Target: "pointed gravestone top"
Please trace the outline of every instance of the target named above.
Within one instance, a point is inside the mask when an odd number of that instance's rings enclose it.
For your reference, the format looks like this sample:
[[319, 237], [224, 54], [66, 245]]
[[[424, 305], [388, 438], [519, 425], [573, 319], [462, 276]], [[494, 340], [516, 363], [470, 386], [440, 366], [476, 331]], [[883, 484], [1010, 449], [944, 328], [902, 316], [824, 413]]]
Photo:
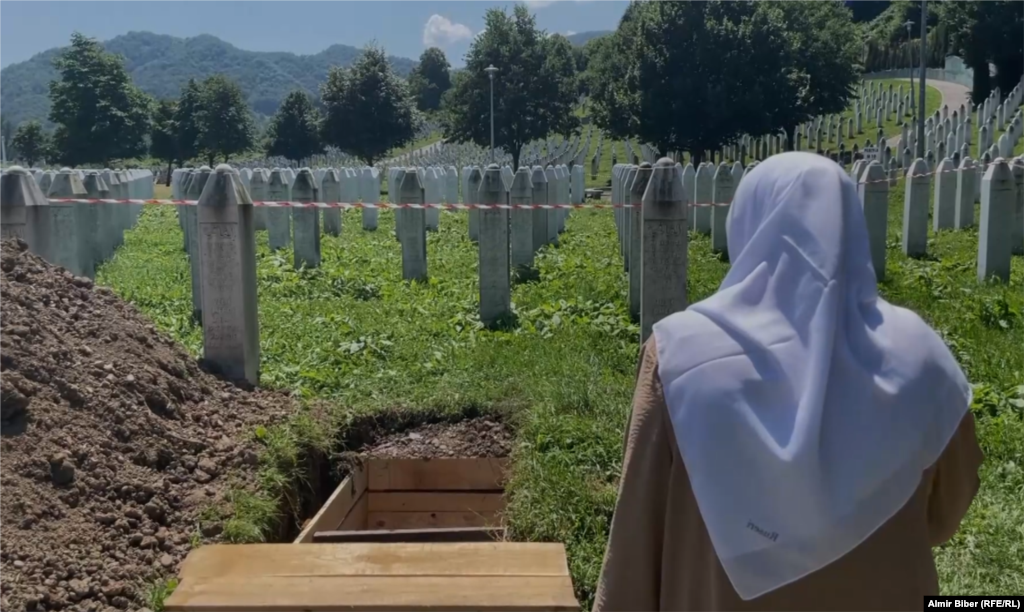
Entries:
[[525, 167], [520, 167], [518, 171], [515, 174], [509, 190], [515, 195], [522, 197], [528, 194], [532, 188], [531, 174], [531, 170]]
[[642, 199], [651, 178], [653, 170], [652, 166], [649, 162], [644, 162], [637, 167], [636, 172], [633, 178], [632, 182], [629, 186], [629, 192], [631, 196]]
[[83, 181], [83, 185], [89, 198], [106, 198], [109, 194], [109, 189], [99, 172], [92, 171], [88, 173]]
[[58, 198], [69, 198], [84, 197], [87, 192], [80, 178], [77, 173], [69, 169], [65, 168], [60, 171], [54, 178], [49, 191], [50, 196]]
[[219, 207], [245, 205], [251, 205], [252, 201], [241, 182], [240, 174], [227, 164], [219, 164], [214, 172], [205, 166], [206, 182], [213, 182], [209, 189], [204, 189], [198, 203], [198, 207]]
[[18, 206], [47, 206], [46, 198], [35, 181], [31, 173], [19, 166], [12, 166], [5, 171], [2, 176], [2, 194], [0, 202], [6, 209], [9, 205]]
[[302, 168], [296, 176], [292, 188], [292, 198], [298, 201], [311, 202], [316, 199], [317, 191], [315, 178], [309, 168]]

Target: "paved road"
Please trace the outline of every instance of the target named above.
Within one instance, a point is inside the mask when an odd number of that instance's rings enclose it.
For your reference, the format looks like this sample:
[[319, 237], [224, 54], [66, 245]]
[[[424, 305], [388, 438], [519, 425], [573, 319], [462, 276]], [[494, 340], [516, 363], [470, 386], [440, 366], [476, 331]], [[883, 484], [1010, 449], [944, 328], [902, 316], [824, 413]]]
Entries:
[[[944, 105], [948, 106], [950, 114], [954, 110], [958, 110], [962, 103], [967, 109], [971, 108], [970, 101], [969, 88], [956, 83], [933, 80], [926, 80], [926, 86], [932, 87], [939, 91], [942, 97], [942, 102], [940, 106]], [[895, 147], [899, 140], [899, 135], [887, 139], [887, 145], [890, 147]], [[915, 78], [915, 88], [920, 86]], [[898, 79], [905, 81], [909, 82], [909, 79]]]

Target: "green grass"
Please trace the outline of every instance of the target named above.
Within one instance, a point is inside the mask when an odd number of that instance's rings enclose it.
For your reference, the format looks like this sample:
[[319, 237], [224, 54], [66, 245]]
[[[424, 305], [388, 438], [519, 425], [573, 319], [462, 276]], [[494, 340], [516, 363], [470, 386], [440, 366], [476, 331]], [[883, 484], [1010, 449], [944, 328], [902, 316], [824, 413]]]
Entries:
[[[941, 334], [975, 386], [974, 412], [978, 420], [978, 436], [986, 458], [981, 471], [982, 486], [953, 541], [935, 551], [943, 594], [1024, 594], [1024, 469], [1021, 463], [1024, 452], [1024, 322], [1024, 258], [1013, 257], [1010, 286], [976, 283], [977, 230], [929, 232], [928, 259], [910, 260], [899, 252], [904, 186], [902, 178], [890, 193], [887, 280], [880, 288], [887, 299], [917, 311]], [[980, 207], [976, 205], [975, 220], [980, 219]]]
[[[866, 140], [871, 140], [873, 145], [876, 141], [877, 126], [874, 116], [867, 117], [866, 106], [862, 104], [862, 124], [863, 132], [858, 134], [854, 125], [854, 137], [852, 141], [845, 132], [842, 138], [848, 151], [852, 149], [853, 144], [857, 144], [859, 149], [863, 148]], [[887, 139], [901, 134], [901, 125], [905, 120], [908, 124], [912, 121], [910, 111], [906, 108], [904, 117], [898, 118], [895, 112], [892, 117], [884, 117], [882, 128], [884, 134]], [[942, 102], [942, 93], [933, 87], [926, 85], [926, 116], [941, 108]], [[905, 93], [909, 91], [909, 81], [897, 79], [883, 79], [870, 82], [879, 84], [883, 91], [892, 83], [895, 92], [903, 84]], [[836, 138], [831, 139], [823, 138], [822, 149], [830, 149], [834, 152], [838, 150], [838, 143]], [[843, 120], [855, 118], [852, 100], [850, 106], [840, 116]], [[802, 150], [813, 150], [813, 143], [809, 143], [807, 138], [803, 138]], [[915, 92], [917, 86], [915, 80]]]
[[396, 148], [389, 152], [383, 159], [389, 159], [410, 152], [442, 140], [442, 134], [438, 132], [432, 132], [424, 137], [417, 139], [402, 147]]
[[[980, 159], [978, 134], [979, 126], [977, 125], [972, 125], [972, 142], [970, 148], [970, 156], [975, 160]], [[1013, 153], [1013, 157], [1024, 155], [1024, 138], [1022, 138], [1015, 147]], [[993, 139], [994, 144], [998, 144], [998, 139], [1002, 132], [998, 132]], [[1024, 108], [1023, 104], [1020, 108]]]
[[[378, 232], [363, 232], [355, 211], [345, 213], [342, 237], [322, 237], [323, 267], [313, 270], [293, 271], [291, 252], [269, 253], [264, 232], [258, 235], [258, 273], [263, 385], [292, 390], [302, 399], [323, 399], [330, 409], [301, 408], [288, 422], [252, 433], [263, 445], [258, 490], [232, 490], [225, 537], [238, 543], [273, 538], [282, 507], [295, 506], [305, 453], [327, 454], [359, 415], [438, 415], [501, 414], [510, 420], [516, 431], [507, 519], [513, 539], [565, 542], [578, 598], [589, 609], [600, 569], [621, 463], [623, 436], [635, 375], [639, 331], [626, 313], [626, 281], [617, 252], [613, 219], [609, 211], [574, 211], [558, 248], [544, 248], [537, 257], [541, 280], [514, 286], [513, 300], [520, 324], [512, 331], [483, 331], [477, 317], [476, 249], [467, 237], [466, 216], [442, 211], [441, 230], [428, 236], [429, 282], [410, 284], [400, 280], [400, 248], [393, 236], [393, 214], [382, 210]], [[987, 594], [1024, 593], [1024, 471], [1020, 465], [1024, 450], [1024, 352], [1024, 258], [1015, 257], [1010, 287], [975, 283], [976, 231], [944, 232], [931, 237], [930, 259], [910, 261], [899, 252], [903, 182], [891, 191], [888, 279], [880, 289], [891, 301], [915, 309], [942, 333], [977, 387], [975, 405], [985, 457], [982, 488], [954, 541], [936, 551], [943, 593]], [[202, 336], [190, 321], [188, 269], [173, 208], [150, 206], [115, 257], [101, 269], [98, 280], [140, 307], [160, 326], [198, 355]], [[692, 302], [713, 294], [728, 268], [710, 250], [708, 238], [694, 236], [690, 246], [689, 296]]]
[[177, 579], [172, 577], [167, 579], [158, 580], [148, 584], [144, 588], [143, 598], [148, 608], [154, 612], [163, 612], [165, 600], [171, 595], [178, 585]]

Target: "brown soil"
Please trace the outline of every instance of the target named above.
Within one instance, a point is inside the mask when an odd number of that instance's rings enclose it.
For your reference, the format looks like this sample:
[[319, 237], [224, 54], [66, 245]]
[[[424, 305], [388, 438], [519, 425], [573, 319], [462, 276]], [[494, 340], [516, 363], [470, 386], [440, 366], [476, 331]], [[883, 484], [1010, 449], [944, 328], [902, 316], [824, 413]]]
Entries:
[[99, 611], [137, 609], [145, 605], [146, 585], [157, 577], [172, 575], [195, 541], [217, 540], [222, 525], [198, 520], [203, 510], [224, 503], [222, 495], [229, 485], [245, 484], [254, 478], [257, 456], [251, 434], [257, 425], [279, 420], [293, 405], [287, 396], [263, 391], [249, 393], [203, 372], [184, 350], [158, 331], [134, 308], [85, 278], [76, 278], [29, 253], [24, 243], [6, 239], [2, 244], [2, 309], [0, 343], [0, 403], [2, 410], [0, 522], [4, 525], [0, 556], [0, 607], [4, 610], [64, 609]]
[[485, 417], [481, 417], [452, 423], [435, 423], [423, 425], [402, 432], [386, 435], [380, 438], [371, 446], [361, 449], [360, 454], [384, 458], [484, 458], [508, 456], [512, 445], [512, 432], [501, 422]]

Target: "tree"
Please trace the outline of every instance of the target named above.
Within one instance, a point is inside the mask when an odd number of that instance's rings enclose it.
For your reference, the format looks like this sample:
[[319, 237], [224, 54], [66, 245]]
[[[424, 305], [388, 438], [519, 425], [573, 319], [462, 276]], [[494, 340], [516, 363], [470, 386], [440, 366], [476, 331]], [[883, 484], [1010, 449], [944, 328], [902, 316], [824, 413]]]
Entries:
[[267, 156], [281, 156], [294, 161], [299, 161], [323, 150], [319, 134], [320, 113], [315, 107], [309, 95], [300, 90], [295, 90], [287, 96], [268, 126], [265, 149]]
[[174, 119], [176, 134], [177, 159], [184, 164], [199, 154], [199, 142], [200, 128], [198, 120], [202, 99], [202, 92], [197, 82], [190, 78], [182, 89], [176, 108]]
[[18, 153], [17, 157], [31, 167], [36, 161], [44, 158], [48, 145], [48, 139], [42, 128], [41, 124], [37, 121], [30, 121], [20, 125], [13, 136], [12, 143], [14, 148]]
[[514, 166], [518, 167], [521, 147], [528, 142], [555, 133], [568, 135], [580, 124], [573, 111], [577, 98], [576, 77], [570, 42], [562, 36], [548, 36], [536, 26], [535, 19], [524, 5], [516, 5], [512, 16], [500, 9], [489, 9], [485, 17], [486, 30], [475, 39], [466, 57], [465, 77], [458, 78], [445, 102], [446, 107], [443, 120], [448, 138], [458, 141], [472, 141], [482, 146], [490, 146], [490, 81], [485, 69], [492, 64], [499, 70], [494, 77], [494, 143], [512, 154]]
[[1024, 29], [1024, 4], [1018, 0], [988, 0], [984, 2], [979, 1], [938, 3], [939, 22], [948, 38], [951, 51], [961, 56], [974, 73], [972, 100], [976, 103], [983, 101], [990, 93], [993, 87], [988, 66], [990, 62], [996, 66], [996, 84], [1005, 94], [1015, 86], [1024, 70], [1024, 38], [1021, 34]]
[[408, 79], [410, 89], [416, 101], [417, 108], [422, 111], [433, 111], [439, 109], [443, 94], [451, 88], [450, 65], [442, 50], [436, 47], [430, 47], [420, 56], [419, 63], [413, 70]]
[[15, 155], [13, 147], [13, 138], [15, 130], [13, 123], [7, 116], [0, 116], [0, 135], [2, 138], [4, 151], [9, 158], [13, 158]]
[[226, 164], [232, 155], [246, 151], [254, 145], [255, 137], [255, 124], [240, 87], [234, 82], [222, 75], [214, 75], [204, 80], [200, 86], [200, 100], [197, 116], [199, 148], [210, 166], [214, 165], [216, 157], [221, 156]]
[[329, 71], [327, 80], [321, 87], [321, 96], [325, 111], [321, 132], [322, 141], [363, 159], [368, 165], [372, 165], [391, 149], [411, 142], [414, 137], [418, 118], [414, 103], [405, 82], [395, 76], [382, 49], [372, 45], [367, 47], [348, 71], [334, 67]]
[[845, 4], [852, 12], [853, 21], [860, 23], [869, 21], [875, 18], [889, 6], [890, 2], [886, 0], [874, 0], [870, 1], [860, 0], [848, 0]]
[[181, 161], [178, 157], [177, 126], [175, 119], [177, 104], [175, 100], [161, 100], [157, 104], [153, 114], [150, 138], [150, 155], [154, 158], [167, 162], [167, 168], [166, 185], [170, 185], [172, 169], [175, 161]]
[[636, 33], [636, 16], [641, 7], [639, 3], [632, 2], [626, 9], [614, 34], [593, 39], [587, 43], [588, 56], [587, 71], [583, 78], [590, 93], [591, 116], [595, 124], [603, 129], [613, 138], [622, 139], [634, 136], [638, 133], [636, 110], [636, 93], [626, 88], [626, 79], [629, 66], [629, 48]]
[[61, 79], [50, 83], [51, 108], [49, 118], [59, 127], [55, 132], [54, 142], [62, 154], [63, 160], [71, 166], [94, 161], [106, 166], [111, 159], [132, 157], [146, 153], [145, 138], [149, 130], [150, 98], [133, 85], [121, 57], [103, 51], [99, 43], [76, 32], [72, 35], [71, 46], [53, 61]]
[[774, 106], [772, 130], [785, 130], [789, 151], [793, 147], [797, 125], [820, 115], [840, 113], [846, 109], [860, 76], [858, 61], [861, 48], [850, 10], [838, 1], [817, 1], [813, 2], [757, 2], [758, 10], [767, 12], [766, 20], [779, 24], [786, 30], [786, 55], [783, 59], [789, 78], [782, 80], [771, 99], [780, 102]]
[[753, 2], [714, 1], [704, 2], [632, 2], [618, 29], [612, 53], [620, 53], [622, 57], [607, 59], [609, 66], [595, 88], [607, 92], [595, 120], [610, 127], [615, 136], [631, 135], [657, 146], [662, 151], [690, 151], [696, 164], [704, 153], [735, 141], [743, 134], [763, 134], [771, 130], [794, 80], [793, 69], [785, 64], [788, 50], [785, 31], [777, 13], [759, 10]]

